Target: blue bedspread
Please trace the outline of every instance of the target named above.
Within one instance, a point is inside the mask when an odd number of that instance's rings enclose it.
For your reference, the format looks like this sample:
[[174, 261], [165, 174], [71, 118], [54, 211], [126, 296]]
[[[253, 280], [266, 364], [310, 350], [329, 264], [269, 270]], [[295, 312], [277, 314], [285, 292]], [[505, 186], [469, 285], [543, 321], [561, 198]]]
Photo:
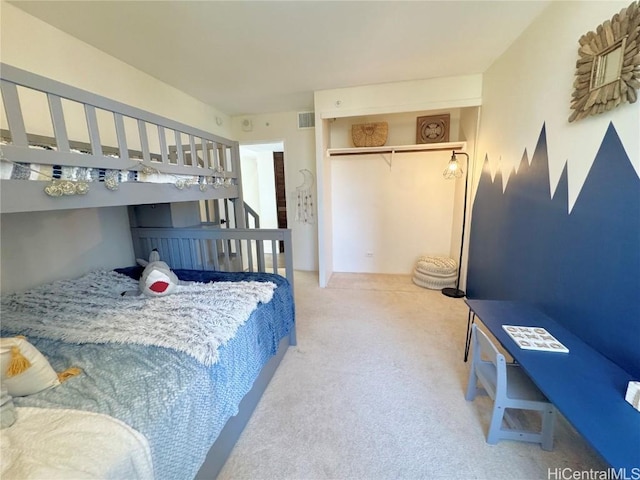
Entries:
[[[241, 399], [249, 391], [263, 366], [276, 352], [279, 341], [292, 330], [295, 315], [291, 289], [286, 279], [277, 275], [261, 273], [235, 273], [176, 270], [179, 279], [203, 282], [252, 280], [275, 282], [278, 286], [271, 301], [260, 306], [239, 330], [237, 336], [219, 349], [220, 361], [209, 368], [185, 354], [169, 349], [151, 346], [102, 344], [74, 344], [30, 337], [30, 341], [46, 356], [57, 372], [72, 366], [79, 366], [84, 372], [49, 391], [13, 400], [17, 405], [54, 408], [71, 408], [103, 413], [121, 420], [145, 435], [150, 444], [156, 479], [190, 479], [195, 476], [209, 449], [230, 417], [236, 414]], [[137, 278], [142, 268], [131, 267], [117, 271]], [[2, 337], [21, 333], [2, 331]]]

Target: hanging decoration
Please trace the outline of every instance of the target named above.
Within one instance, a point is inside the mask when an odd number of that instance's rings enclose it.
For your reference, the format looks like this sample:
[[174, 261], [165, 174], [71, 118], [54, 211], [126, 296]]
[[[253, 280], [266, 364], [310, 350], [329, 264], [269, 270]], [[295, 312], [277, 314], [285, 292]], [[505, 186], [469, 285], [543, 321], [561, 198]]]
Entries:
[[315, 208], [312, 189], [314, 182], [313, 173], [307, 169], [299, 170], [305, 179], [302, 184], [296, 188], [296, 212], [295, 219], [297, 222], [310, 224], [315, 222]]
[[[56, 197], [87, 194], [89, 190], [89, 184], [93, 182], [102, 182], [108, 190], [117, 191], [121, 183], [132, 181], [144, 182], [139, 176], [149, 177], [160, 175], [176, 179], [173, 183], [177, 189], [182, 190], [196, 184], [202, 193], [212, 185], [214, 189], [223, 187], [228, 189], [234, 185], [234, 179], [226, 176], [222, 167], [217, 166], [209, 176], [188, 176], [165, 173], [154, 167], [137, 162], [128, 169], [122, 170], [81, 167], [34, 165], [9, 160], [3, 157], [0, 150], [0, 162], [12, 165], [10, 178], [17, 180], [29, 180], [34, 172], [39, 180], [50, 180], [43, 189], [45, 194], [52, 197]], [[165, 183], [163, 182], [150, 182], [154, 183]]]

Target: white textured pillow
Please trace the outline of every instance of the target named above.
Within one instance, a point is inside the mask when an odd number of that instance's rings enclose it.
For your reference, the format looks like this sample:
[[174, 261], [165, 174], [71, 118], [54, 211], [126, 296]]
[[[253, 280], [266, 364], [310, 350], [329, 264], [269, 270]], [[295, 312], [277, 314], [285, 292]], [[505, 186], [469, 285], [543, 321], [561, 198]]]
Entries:
[[[44, 356], [31, 344], [25, 339], [20, 337], [0, 338], [0, 376], [4, 385], [12, 397], [17, 397], [31, 395], [60, 384], [58, 376]], [[24, 371], [13, 376], [8, 376], [8, 371], [12, 361], [16, 354], [22, 355], [31, 365]], [[18, 350], [12, 350], [15, 346]]]

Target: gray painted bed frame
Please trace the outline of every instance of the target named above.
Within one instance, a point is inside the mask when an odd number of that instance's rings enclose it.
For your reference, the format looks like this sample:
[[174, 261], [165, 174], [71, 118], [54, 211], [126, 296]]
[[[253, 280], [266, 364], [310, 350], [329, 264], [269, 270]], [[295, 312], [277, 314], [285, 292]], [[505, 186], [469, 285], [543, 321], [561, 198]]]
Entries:
[[[227, 199], [234, 201], [235, 225], [243, 228], [246, 221], [242, 192], [238, 143], [209, 133], [5, 64], [0, 64], [2, 98], [9, 129], [0, 132], [9, 143], [0, 146], [3, 159], [21, 163], [123, 170], [146, 166], [157, 169], [167, 174], [230, 178], [234, 184], [226, 188], [200, 190], [198, 187], [180, 190], [171, 184], [132, 182], [121, 183], [117, 191], [109, 190], [97, 182], [90, 183], [90, 191], [85, 195], [50, 197], [42, 190], [48, 182], [21, 180], [2, 180], [0, 211], [6, 213]], [[279, 273], [282, 268], [293, 289], [292, 231], [285, 229], [220, 228], [204, 223], [194, 227], [145, 228], [133, 226], [131, 231], [136, 257], [147, 258], [151, 249], [161, 245], [163, 259], [175, 269], [236, 270]], [[281, 340], [277, 354], [266, 364], [250, 391], [241, 402], [238, 414], [229, 420], [212, 447], [198, 475], [197, 479], [213, 479], [218, 475], [289, 346], [296, 344], [295, 326], [290, 335]], [[35, 90], [45, 95], [55, 136], [47, 137], [38, 132], [27, 132], [19, 92], [20, 87]], [[81, 103], [83, 111], [90, 142], [83, 143], [69, 138], [63, 102], [69, 100]], [[118, 145], [106, 146], [102, 144], [97, 112], [102, 110], [113, 116]], [[131, 150], [126, 143], [131, 134], [125, 127], [125, 118], [134, 119], [141, 150]], [[157, 129], [159, 142], [154, 151], [147, 136], [148, 128]], [[33, 149], [32, 145], [53, 145], [53, 150]], [[279, 253], [278, 242], [284, 243], [284, 253]], [[167, 136], [175, 139], [173, 146], [166, 141]], [[273, 253], [269, 262], [267, 245]], [[89, 153], [75, 153], [75, 148]]]
[[222, 469], [233, 448], [240, 437], [259, 401], [285, 354], [289, 345], [296, 345], [290, 342], [290, 337], [284, 337], [280, 342], [277, 354], [265, 365], [250, 391], [244, 397], [239, 406], [239, 411], [237, 415], [229, 419], [208, 453], [206, 459], [195, 478], [199, 480], [208, 480], [215, 479]]
[[[259, 229], [221, 228], [204, 223], [200, 226], [175, 228], [132, 227], [131, 232], [136, 258], [146, 259], [155, 247], [160, 251], [161, 258], [175, 269], [260, 272], [267, 272], [279, 274], [282, 268], [293, 289], [293, 274], [292, 245], [291, 229]], [[278, 253], [278, 242], [284, 243], [284, 253]], [[271, 254], [265, 253], [270, 249], [266, 246], [270, 246]], [[284, 262], [280, 261], [284, 255]]]
[[[42, 189], [47, 182], [15, 180], [2, 180], [0, 209], [2, 213], [174, 202], [228, 198], [242, 198], [239, 153], [238, 143], [204, 131], [6, 64], [0, 63], [0, 84], [5, 112], [9, 128], [3, 132], [3, 137], [10, 136], [10, 143], [1, 145], [2, 158], [13, 162], [122, 170], [140, 170], [145, 166], [169, 175], [187, 175], [208, 178], [215, 176], [231, 180], [233, 185], [227, 188], [200, 190], [196, 187], [179, 190], [172, 184], [122, 183], [117, 191], [108, 190], [103, 185], [91, 184], [89, 194], [49, 198]], [[27, 114], [23, 89], [46, 104], [50, 118], [45, 123], [53, 127], [54, 135], [48, 143], [56, 150], [38, 150], [30, 147], [41, 143], [46, 136], [39, 132], [28, 132], [26, 122]], [[99, 120], [112, 116], [116, 145], [105, 145], [103, 139], [108, 133]], [[89, 143], [70, 138], [69, 131], [88, 131]], [[83, 115], [73, 115], [68, 101], [82, 105]], [[82, 155], [72, 150], [81, 144], [91, 149]], [[131, 150], [130, 145], [140, 145], [140, 150]], [[239, 205], [237, 215], [242, 218], [242, 205]]]

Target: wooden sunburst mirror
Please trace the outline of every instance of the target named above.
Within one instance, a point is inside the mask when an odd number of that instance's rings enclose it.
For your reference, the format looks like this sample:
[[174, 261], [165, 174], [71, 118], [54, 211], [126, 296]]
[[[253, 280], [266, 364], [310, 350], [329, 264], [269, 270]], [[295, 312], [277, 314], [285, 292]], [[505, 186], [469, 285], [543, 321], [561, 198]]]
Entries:
[[579, 58], [576, 63], [576, 71], [571, 105], [572, 113], [569, 118], [569, 122], [608, 111], [626, 102], [635, 103], [638, 98], [637, 90], [640, 89], [640, 0], [636, 0], [602, 24], [594, 31], [589, 32], [580, 38]]

